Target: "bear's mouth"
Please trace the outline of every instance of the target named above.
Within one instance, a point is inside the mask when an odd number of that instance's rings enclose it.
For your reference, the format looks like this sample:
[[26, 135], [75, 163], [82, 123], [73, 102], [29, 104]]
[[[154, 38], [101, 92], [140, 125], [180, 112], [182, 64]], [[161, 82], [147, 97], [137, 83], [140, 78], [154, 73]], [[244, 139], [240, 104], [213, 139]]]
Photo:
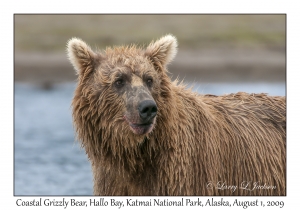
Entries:
[[146, 134], [151, 132], [154, 126], [154, 123], [153, 122], [143, 123], [139, 124], [130, 122], [126, 116], [124, 116], [125, 119], [128, 123], [130, 127], [130, 128], [133, 132], [134, 133], [138, 135], [141, 135]]
[[135, 134], [141, 135], [151, 132], [153, 128], [153, 123], [151, 124], [130, 124], [129, 122], [130, 128]]

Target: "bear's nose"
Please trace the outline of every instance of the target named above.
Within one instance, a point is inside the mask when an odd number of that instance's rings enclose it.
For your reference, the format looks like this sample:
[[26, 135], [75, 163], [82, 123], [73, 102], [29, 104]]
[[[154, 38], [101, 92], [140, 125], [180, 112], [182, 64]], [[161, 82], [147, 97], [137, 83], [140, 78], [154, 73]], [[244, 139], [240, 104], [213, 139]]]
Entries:
[[152, 100], [145, 100], [141, 102], [138, 107], [140, 117], [144, 120], [149, 120], [155, 117], [157, 112], [157, 108], [156, 103]]

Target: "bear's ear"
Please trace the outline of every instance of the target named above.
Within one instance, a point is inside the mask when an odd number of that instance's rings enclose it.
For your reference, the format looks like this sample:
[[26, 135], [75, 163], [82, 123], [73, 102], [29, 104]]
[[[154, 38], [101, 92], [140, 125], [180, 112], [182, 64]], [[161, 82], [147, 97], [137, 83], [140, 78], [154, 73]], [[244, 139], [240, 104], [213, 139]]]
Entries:
[[154, 42], [150, 43], [148, 47], [146, 48], [145, 55], [150, 58], [154, 65], [163, 69], [165, 68], [168, 63], [172, 61], [175, 56], [177, 52], [177, 41], [175, 37], [171, 35], [167, 35]]
[[74, 67], [76, 71], [77, 74], [81, 75], [85, 73], [87, 72], [85, 71], [93, 71], [94, 69], [97, 58], [97, 54], [93, 52], [89, 46], [86, 43], [80, 39], [76, 38], [73, 38], [68, 41], [67, 46], [67, 51], [68, 57], [71, 63]]

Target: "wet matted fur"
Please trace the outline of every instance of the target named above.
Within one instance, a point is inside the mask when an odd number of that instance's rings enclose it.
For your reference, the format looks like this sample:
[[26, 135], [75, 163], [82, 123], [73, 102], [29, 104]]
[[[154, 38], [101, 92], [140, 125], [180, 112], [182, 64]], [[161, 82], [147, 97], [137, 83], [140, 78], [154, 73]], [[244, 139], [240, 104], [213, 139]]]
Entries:
[[200, 95], [191, 91], [177, 81], [172, 82], [167, 75], [167, 64], [175, 57], [177, 49], [177, 39], [171, 35], [167, 35], [143, 48], [135, 45], [108, 48], [104, 51], [95, 52], [82, 40], [74, 38], [69, 41], [67, 46], [68, 56], [78, 75], [78, 82], [72, 104], [74, 125], [79, 139], [91, 162], [94, 179], [94, 195], [286, 195], [286, 106], [285, 97], [276, 96], [272, 97], [265, 94], [249, 94], [241, 92], [222, 96]]

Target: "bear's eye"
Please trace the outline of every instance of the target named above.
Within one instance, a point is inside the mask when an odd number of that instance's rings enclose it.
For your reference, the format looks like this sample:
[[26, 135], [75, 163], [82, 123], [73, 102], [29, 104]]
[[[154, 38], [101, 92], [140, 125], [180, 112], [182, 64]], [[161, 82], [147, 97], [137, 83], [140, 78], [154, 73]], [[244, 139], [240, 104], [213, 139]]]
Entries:
[[148, 87], [152, 87], [153, 81], [153, 79], [152, 78], [148, 78], [146, 81]]
[[115, 86], [118, 88], [120, 88], [124, 86], [124, 80], [123, 79], [119, 79], [115, 81]]

